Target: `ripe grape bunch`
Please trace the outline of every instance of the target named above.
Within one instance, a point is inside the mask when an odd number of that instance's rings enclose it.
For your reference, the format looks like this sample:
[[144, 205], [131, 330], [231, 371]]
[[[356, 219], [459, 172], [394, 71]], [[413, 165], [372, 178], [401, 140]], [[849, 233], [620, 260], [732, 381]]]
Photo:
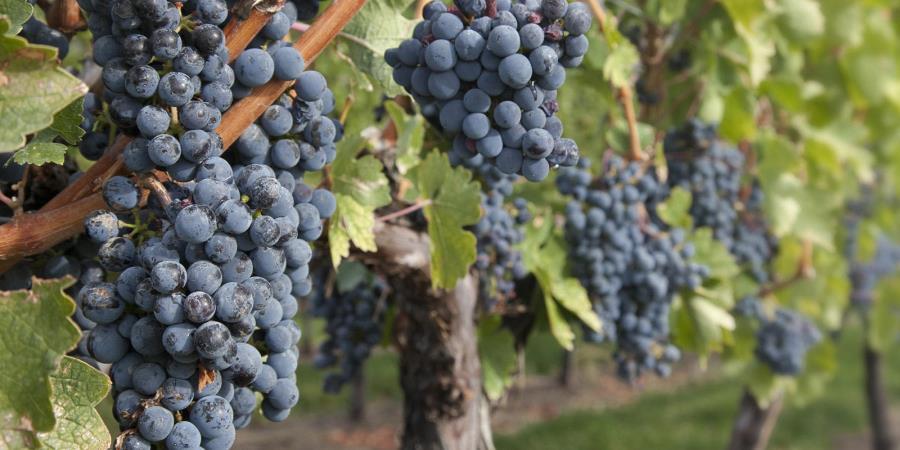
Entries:
[[681, 186], [692, 193], [690, 212], [696, 227], [710, 227], [716, 240], [726, 246], [740, 264], [744, 265], [757, 282], [764, 283], [769, 280], [768, 263], [777, 253], [777, 239], [769, 232], [762, 210], [763, 193], [756, 183], [750, 185], [746, 195], [742, 195], [742, 179], [745, 169], [745, 158], [737, 148], [731, 147], [717, 139], [715, 127], [693, 119], [683, 127], [670, 132], [666, 135], [664, 146], [669, 172], [667, 182], [670, 187]]
[[589, 171], [589, 160], [582, 159], [576, 168], [561, 169], [556, 185], [561, 193], [572, 197], [565, 210], [566, 220], [565, 234], [570, 248], [571, 269], [588, 292], [603, 326], [601, 333], [589, 333], [588, 338], [594, 342], [610, 341], [616, 343], [615, 357], [621, 377], [631, 380], [649, 369], [665, 377], [671, 372], [671, 364], [680, 358], [680, 351], [669, 342], [669, 310], [674, 296], [680, 289], [696, 289], [710, 273], [708, 267], [691, 262], [694, 250], [691, 244], [684, 242], [685, 230], [657, 225], [652, 205], [666, 189], [660, 185], [652, 166], [644, 170], [638, 162], [625, 162], [617, 156], [611, 156], [605, 164], [599, 178], [595, 181]]
[[569, 3], [565, 0], [530, 0], [522, 2], [507, 0], [459, 0], [449, 8], [439, 1], [433, 1], [424, 7], [424, 20], [416, 25], [412, 38], [385, 52], [385, 59], [393, 68], [393, 79], [408, 91], [420, 106], [423, 115], [453, 139], [453, 153], [464, 160], [480, 156], [506, 174], [520, 174], [530, 181], [539, 181], [548, 176], [551, 166], [573, 166], [578, 158], [578, 149], [573, 140], [562, 138], [562, 124], [554, 115], [558, 108], [555, 92], [565, 83], [565, 69], [579, 66], [588, 48], [587, 32], [591, 24], [591, 15], [583, 3]]
[[872, 214], [874, 192], [870, 186], [863, 186], [862, 193], [858, 199], [848, 202], [844, 219], [845, 233], [844, 255], [849, 263], [848, 272], [848, 277], [851, 283], [850, 301], [852, 305], [858, 308], [867, 309], [872, 306], [874, 299], [874, 291], [878, 282], [883, 278], [896, 272], [900, 264], [900, 246], [884, 235], [876, 237], [876, 248], [874, 257], [868, 262], [859, 260], [859, 241], [861, 230], [861, 225], [864, 219]]
[[516, 210], [514, 215], [505, 208], [506, 196], [500, 189], [495, 188], [482, 195], [481, 205], [483, 210], [482, 219], [472, 228], [477, 240], [477, 258], [475, 264], [479, 277], [480, 298], [484, 307], [490, 310], [496, 308], [506, 308], [511, 300], [515, 300], [515, 282], [525, 277], [527, 273], [521, 254], [515, 247], [524, 237], [521, 226], [531, 218], [525, 199], [518, 198], [512, 203]]
[[756, 334], [757, 346], [754, 352], [757, 358], [771, 368], [773, 372], [786, 375], [796, 375], [802, 371], [806, 355], [810, 349], [822, 339], [821, 333], [815, 325], [799, 313], [785, 309], [779, 309], [771, 319], [765, 319]]
[[[160, 0], [118, 0], [106, 5], [102, 0], [84, 4], [94, 36], [94, 60], [103, 67], [104, 96], [85, 110], [89, 114], [108, 111], [108, 115], [86, 118], [84, 125], [93, 131], [114, 129], [134, 136], [122, 152], [124, 164], [136, 177], [113, 176], [101, 189], [109, 210], [95, 211], [84, 220], [87, 236], [100, 245], [97, 255], [103, 275], [83, 285], [77, 297], [79, 323], [86, 331], [79, 349], [93, 360], [112, 365], [110, 372], [116, 394], [114, 412], [124, 432], [118, 437], [123, 449], [148, 449], [157, 444], [170, 448], [228, 449], [234, 444], [235, 430], [247, 426], [257, 406], [256, 393], [262, 393], [262, 415], [275, 422], [286, 419], [299, 397], [295, 378], [301, 333], [293, 319], [299, 309], [296, 298], [312, 291], [308, 262], [312, 254], [310, 243], [318, 238], [336, 206], [332, 193], [305, 184], [303, 174], [320, 170], [336, 156], [335, 141], [341, 137], [341, 125], [327, 116], [334, 108], [334, 97], [321, 74], [305, 70], [301, 53], [282, 41], [297, 13], [292, 5], [273, 15], [250, 46], [230, 64], [221, 26], [229, 16], [227, 5], [220, 0], [205, 0], [177, 5]], [[283, 95], [239, 137], [227, 155], [216, 129], [233, 102], [273, 79], [296, 80], [292, 96]], [[107, 150], [100, 139], [89, 149], [94, 160]]]
[[[335, 394], [339, 392], [343, 386], [359, 374], [374, 347], [381, 341], [385, 317], [387, 286], [382, 279], [370, 276], [371, 279], [362, 280], [344, 293], [335, 288], [330, 296], [320, 287], [312, 298], [312, 311], [315, 316], [324, 318], [326, 322], [325, 330], [328, 336], [320, 345], [313, 364], [318, 368], [338, 367], [339, 371], [328, 374], [325, 378], [323, 388], [325, 392]], [[317, 285], [323, 286], [324, 282]]]

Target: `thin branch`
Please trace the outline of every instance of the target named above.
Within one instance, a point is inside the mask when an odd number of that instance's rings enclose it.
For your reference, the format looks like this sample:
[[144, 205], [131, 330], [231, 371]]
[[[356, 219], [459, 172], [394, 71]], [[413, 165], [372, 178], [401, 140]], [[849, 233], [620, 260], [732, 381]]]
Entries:
[[8, 207], [15, 212], [16, 206], [17, 206], [17, 202], [7, 196], [0, 189], [0, 201]]
[[813, 262], [813, 246], [811, 240], [804, 239], [802, 244], [803, 246], [802, 253], [797, 265], [797, 269], [791, 277], [781, 280], [779, 280], [762, 287], [757, 294], [760, 298], [766, 296], [802, 280], [810, 279], [815, 277], [815, 270]]
[[[295, 80], [273, 80], [268, 83], [255, 89], [250, 95], [242, 99], [234, 105], [224, 114], [222, 124], [218, 130], [226, 148], [235, 142], [245, 128], [254, 122], [277, 98], [294, 84]], [[311, 63], [327, 46], [366, 2], [366, 0], [342, 0], [331, 5], [310, 27], [306, 32], [302, 34], [294, 46], [302, 55], [307, 64]]]
[[[628, 159], [634, 161], [643, 161], [646, 157], [642, 150], [638, 131], [636, 115], [633, 103], [633, 96], [631, 87], [627, 85], [621, 86], [612, 85], [616, 90], [616, 95], [623, 108], [629, 132], [629, 140]], [[598, 0], [584, 0], [588, 5], [597, 21], [599, 30], [604, 36], [608, 25], [608, 20], [605, 12], [601, 6]]]
[[10, 222], [2, 226], [0, 234], [0, 258], [7, 261], [0, 261], [0, 274], [17, 262], [20, 256], [44, 252], [59, 243], [78, 234], [82, 231], [84, 217], [91, 212], [106, 207], [102, 194], [98, 193], [60, 208], [44, 213], [27, 213], [16, 217]]
[[274, 12], [267, 12], [259, 8], [253, 7], [247, 19], [241, 20], [235, 15], [229, 22], [224, 29], [226, 37], [226, 46], [229, 52], [229, 63], [233, 62], [237, 57], [268, 22]]
[[18, 215], [23, 213], [24, 209], [24, 205], [26, 193], [26, 187], [28, 183], [32, 170], [32, 166], [29, 164], [25, 166], [22, 178], [17, 184], [17, 188], [16, 207], [14, 211], [14, 215]]
[[410, 214], [414, 212], [422, 209], [432, 204], [432, 199], [425, 199], [427, 200], [419, 201], [412, 205], [376, 218], [375, 220], [379, 222], [385, 222]]

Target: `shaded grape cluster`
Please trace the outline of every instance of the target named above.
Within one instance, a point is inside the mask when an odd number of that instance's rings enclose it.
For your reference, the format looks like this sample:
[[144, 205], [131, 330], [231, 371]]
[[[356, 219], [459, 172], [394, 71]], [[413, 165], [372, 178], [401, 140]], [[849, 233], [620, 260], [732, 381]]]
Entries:
[[588, 332], [588, 339], [595, 342], [610, 341], [616, 344], [615, 358], [622, 378], [633, 379], [649, 369], [664, 377], [670, 373], [672, 363], [680, 359], [680, 351], [670, 343], [669, 312], [674, 296], [679, 290], [698, 288], [709, 275], [708, 267], [693, 262], [694, 247], [685, 240], [685, 230], [657, 225], [653, 206], [664, 192], [652, 166], [645, 168], [636, 162], [627, 162], [613, 155], [605, 163], [596, 179], [591, 175], [589, 161], [583, 158], [575, 168], [562, 169], [556, 181], [560, 192], [572, 198], [565, 208], [565, 236], [569, 246], [570, 270], [587, 290], [603, 326], [600, 333]]
[[693, 119], [685, 125], [667, 134], [663, 145], [669, 171], [667, 182], [670, 187], [680, 186], [692, 193], [690, 211], [695, 227], [710, 227], [715, 239], [724, 245], [757, 282], [764, 283], [769, 281], [768, 263], [777, 253], [778, 241], [769, 231], [762, 209], [763, 192], [755, 181], [744, 189], [742, 181], [745, 171], [745, 157], [738, 149], [718, 140], [715, 127]]
[[578, 158], [578, 149], [573, 140], [562, 138], [563, 125], [555, 115], [557, 111], [556, 92], [565, 82], [565, 69], [579, 66], [588, 49], [588, 40], [585, 34], [591, 26], [591, 15], [584, 4], [557, 0], [530, 1], [460, 0], [450, 7], [439, 1], [428, 3], [423, 10], [424, 20], [416, 25], [412, 37], [385, 53], [385, 60], [393, 69], [394, 80], [408, 91], [420, 106], [423, 115], [453, 139], [452, 150], [460, 159], [482, 158], [505, 174], [519, 174], [532, 181], [539, 181], [547, 177], [552, 166], [573, 166]]
[[334, 289], [330, 294], [321, 289], [312, 296], [312, 311], [315, 316], [325, 319], [325, 330], [327, 337], [320, 345], [313, 364], [318, 368], [337, 368], [336, 372], [329, 373], [325, 378], [323, 388], [325, 392], [335, 394], [346, 384], [360, 373], [373, 348], [381, 342], [385, 318], [387, 286], [383, 280], [374, 276], [360, 281], [344, 292]]
[[510, 301], [516, 300], [515, 282], [524, 278], [528, 273], [519, 250], [514, 247], [525, 238], [520, 226], [530, 220], [531, 215], [527, 208], [527, 202], [521, 198], [514, 199], [512, 206], [516, 209], [512, 214], [506, 207], [507, 196], [497, 189], [493, 189], [482, 195], [481, 205], [483, 212], [481, 219], [472, 229], [477, 239], [475, 268], [478, 272], [480, 298], [484, 306], [489, 310], [496, 307], [505, 308]]
[[787, 375], [795, 375], [800, 373], [803, 368], [807, 352], [822, 339], [821, 333], [813, 323], [799, 313], [785, 309], [778, 309], [771, 319], [764, 319], [756, 335], [757, 346], [754, 353], [758, 359], [769, 367], [775, 373]]

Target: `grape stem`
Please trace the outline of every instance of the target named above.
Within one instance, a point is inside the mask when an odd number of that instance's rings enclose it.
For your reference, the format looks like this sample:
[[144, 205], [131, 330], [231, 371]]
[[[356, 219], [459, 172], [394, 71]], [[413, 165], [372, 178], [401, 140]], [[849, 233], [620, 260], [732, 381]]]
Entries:
[[804, 239], [802, 243], [803, 247], [801, 256], [798, 262], [797, 270], [791, 277], [781, 280], [776, 281], [765, 286], [760, 289], [757, 295], [759, 297], [764, 297], [777, 291], [787, 287], [798, 281], [815, 278], [815, 271], [813, 263], [813, 246], [811, 240]]
[[[38, 213], [25, 214], [9, 223], [0, 226], [0, 273], [5, 272], [23, 257], [43, 252], [57, 244], [82, 232], [84, 218], [89, 212], [106, 207], [101, 194], [94, 192], [110, 177], [125, 170], [120, 154], [131, 138], [121, 134], [97, 162], [81, 177], [45, 205]], [[274, 80], [256, 89], [250, 95], [231, 107], [217, 130], [220, 134], [226, 149], [287, 89], [293, 84], [294, 80], [286, 81]], [[363, 6], [367, 0], [342, 0], [332, 4], [300, 38], [294, 45], [301, 53], [308, 65], [315, 59]], [[229, 25], [225, 28], [249, 32], [250, 27], [246, 25], [239, 27]], [[259, 27], [252, 34], [257, 34], [267, 21], [253, 21]], [[235, 55], [241, 51], [232, 51]], [[233, 38], [226, 34], [226, 39]]]
[[158, 173], [152, 173], [154, 174], [149, 174], [143, 177], [142, 180], [145, 185], [163, 206], [168, 205], [172, 200], [168, 192], [161, 182], [159, 178], [162, 175]]
[[424, 200], [418, 201], [414, 204], [396, 211], [387, 214], [376, 218], [376, 221], [381, 222], [386, 222], [410, 214], [414, 212], [422, 209], [432, 204], [432, 199], [426, 199]]
[[[633, 103], [633, 96], [631, 87], [628, 85], [618, 86], [614, 84], [617, 98], [622, 105], [627, 123], [629, 134], [629, 149], [627, 157], [632, 161], [643, 161], [646, 157], [641, 148], [640, 138], [638, 132], [636, 115]], [[597, 0], [584, 0], [590, 8], [597, 21], [599, 30], [601, 34], [605, 35], [608, 24], [607, 17], [605, 12]]]
[[4, 194], [1, 190], [0, 193], [0, 201], [12, 210], [15, 211], [15, 210], [17, 206], [17, 202]]

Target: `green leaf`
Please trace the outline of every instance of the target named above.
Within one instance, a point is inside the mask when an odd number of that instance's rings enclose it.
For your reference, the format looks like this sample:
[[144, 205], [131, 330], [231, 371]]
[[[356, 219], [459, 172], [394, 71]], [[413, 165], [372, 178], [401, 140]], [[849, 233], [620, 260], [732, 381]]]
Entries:
[[687, 1], [685, 0], [665, 0], [660, 3], [659, 20], [662, 25], [669, 25], [682, 19], [685, 12]]
[[625, 41], [620, 45], [612, 46], [611, 51], [604, 63], [603, 68], [603, 74], [605, 79], [609, 81], [614, 85], [618, 87], [628, 86], [631, 82], [632, 74], [634, 69], [640, 61], [640, 57], [636, 49], [629, 42]]
[[742, 62], [748, 69], [751, 84], [755, 86], [765, 79], [771, 68], [770, 60], [775, 54], [775, 46], [770, 33], [765, 27], [768, 22], [769, 12], [762, 0], [722, 0], [723, 4], [734, 22], [735, 31], [742, 40], [746, 49], [748, 59]]
[[6, 16], [10, 22], [10, 29], [5, 33], [12, 34], [16, 34], [20, 31], [22, 26], [33, 14], [33, 6], [25, 0], [0, 0], [0, 16]]
[[339, 292], [344, 293], [351, 291], [358, 285], [370, 277], [370, 272], [362, 263], [355, 261], [345, 261], [339, 267], [336, 274], [336, 284]]
[[689, 230], [693, 227], [690, 209], [692, 199], [691, 192], [681, 187], [676, 187], [671, 190], [669, 197], [663, 202], [658, 205], [657, 211], [661, 219], [671, 226], [682, 228]]
[[741, 88], [734, 88], [724, 97], [724, 110], [722, 120], [719, 129], [721, 135], [731, 141], [735, 142], [745, 139], [754, 139], [756, 131], [755, 104], [749, 92]]
[[374, 210], [391, 202], [390, 190], [387, 179], [383, 173], [383, 166], [379, 160], [369, 154], [357, 159], [357, 154], [363, 143], [362, 139], [359, 135], [346, 139], [340, 144], [337, 157], [332, 165], [333, 191], [335, 195], [337, 207], [329, 223], [329, 246], [333, 265], [337, 267], [340, 263], [341, 259], [349, 255], [351, 241], [360, 250], [369, 252], [377, 250], [374, 239]]
[[557, 304], [552, 295], [552, 288], [553, 282], [546, 270], [537, 269], [532, 272], [540, 285], [544, 300], [543, 306], [546, 311], [547, 318], [550, 331], [561, 347], [570, 351], [574, 349], [574, 345], [575, 335], [571, 327], [561, 313]]
[[573, 278], [566, 278], [554, 280], [551, 287], [551, 293], [553, 297], [557, 302], [561, 306], [577, 317], [592, 330], [599, 332], [601, 328], [601, 323], [593, 307], [589, 297], [586, 291], [582, 286], [579, 281]]
[[408, 115], [395, 101], [389, 101], [385, 103], [385, 108], [395, 126], [397, 133], [396, 153], [395, 162], [397, 169], [401, 174], [405, 174], [410, 169], [419, 163], [421, 159], [421, 152], [424, 141], [425, 131], [424, 119], [419, 115]]
[[15, 152], [12, 158], [14, 162], [21, 164], [27, 164], [42, 165], [48, 163], [53, 163], [61, 165], [65, 163], [65, 155], [68, 147], [62, 144], [45, 141], [49, 136], [43, 137], [39, 134], [21, 150]]
[[335, 194], [337, 207], [329, 222], [329, 247], [333, 265], [337, 268], [343, 258], [349, 256], [351, 242], [362, 251], [373, 252], [377, 250], [373, 232], [375, 222], [372, 208], [368, 208], [358, 203], [353, 197], [342, 194]]
[[867, 331], [867, 342], [874, 349], [878, 351], [884, 351], [894, 344], [896, 336], [900, 333], [900, 321], [897, 320], [896, 311], [900, 310], [900, 296], [896, 295], [900, 288], [900, 277], [893, 276], [882, 280], [877, 286], [874, 292], [874, 304], [869, 315], [870, 325]]
[[62, 359], [59, 369], [51, 375], [52, 394], [51, 398], [56, 419], [56, 426], [52, 431], [39, 433], [38, 438], [44, 448], [53, 449], [105, 450], [110, 447], [111, 437], [107, 428], [95, 407], [108, 393], [110, 386], [109, 378], [105, 375], [79, 359], [67, 356]]
[[53, 115], [87, 92], [87, 87], [78, 79], [59, 67], [56, 57], [56, 48], [29, 44], [25, 39], [15, 36], [4, 35], [9, 29], [9, 22], [5, 19], [0, 21], [0, 51], [0, 122], [4, 123], [0, 131], [0, 152], [15, 150], [23, 146], [27, 135], [50, 126], [53, 121]]
[[48, 281], [34, 278], [32, 290], [0, 292], [0, 340], [4, 349], [0, 353], [0, 378], [8, 381], [0, 383], [0, 435], [8, 442], [10, 438], [26, 442], [34, 439], [34, 432], [51, 431], [55, 423], [51, 400], [51, 389], [50, 376], [56, 370], [63, 355], [75, 346], [79, 338], [79, 330], [69, 317], [75, 312], [75, 302], [62, 291], [76, 282], [72, 277]]
[[704, 228], [697, 229], [690, 235], [690, 242], [695, 246], [695, 253], [693, 261], [699, 264], [706, 265], [710, 270], [710, 278], [725, 280], [729, 280], [740, 273], [740, 269], [735, 262], [734, 258], [725, 246], [714, 238], [711, 228]]
[[730, 341], [730, 332], [736, 330], [736, 322], [729, 312], [715, 302], [702, 297], [696, 292], [689, 292], [683, 297], [679, 296], [673, 308], [672, 325], [674, 341], [680, 348], [694, 352], [704, 357], [715, 351], [721, 351], [724, 347], [725, 343]]
[[379, 83], [384, 90], [386, 95], [392, 96], [402, 94], [402, 89], [393, 81], [392, 69], [384, 60], [383, 54], [387, 49], [396, 47], [405, 39], [409, 38], [415, 22], [404, 17], [402, 12], [406, 5], [400, 2], [394, 2], [387, 0], [369, 0], [344, 29], [344, 33], [352, 37], [349, 55], [357, 67]]
[[447, 155], [433, 150], [425, 160], [411, 171], [410, 176], [418, 190], [422, 200], [430, 200], [430, 204], [423, 209], [428, 223], [428, 230], [431, 246], [431, 263], [432, 287], [437, 288], [453, 288], [459, 279], [465, 276], [470, 266], [476, 259], [476, 237], [464, 227], [476, 224], [481, 215], [480, 202], [480, 189], [478, 183], [473, 181], [471, 172], [462, 167], [454, 168], [450, 165]]
[[80, 97], [56, 114], [50, 128], [53, 131], [67, 143], [70, 145], [77, 145], [86, 132], [81, 127], [84, 97]]
[[512, 375], [516, 367], [516, 356], [513, 337], [510, 332], [502, 327], [502, 320], [498, 315], [484, 317], [480, 322], [478, 328], [478, 349], [482, 371], [483, 387], [488, 398], [493, 401], [498, 400], [512, 383]]
[[567, 256], [565, 241], [559, 233], [555, 233], [553, 220], [544, 220], [552, 214], [538, 216], [525, 228], [525, 237], [518, 247], [522, 255], [526, 269], [534, 275], [540, 287], [550, 331], [559, 344], [564, 348], [570, 350], [574, 348], [575, 335], [560, 308], [561, 307], [576, 317], [585, 325], [595, 331], [600, 331], [601, 323], [593, 310], [591, 301], [586, 291], [576, 279], [566, 276], [565, 271]]
[[793, 41], [805, 41], [819, 36], [824, 32], [825, 26], [825, 19], [820, 8], [819, 3], [813, 0], [780, 0], [778, 6], [780, 10], [778, 16], [779, 25]]
[[747, 382], [747, 387], [752, 395], [755, 397], [761, 408], [767, 408], [775, 400], [786, 393], [794, 390], [796, 385], [796, 379], [793, 377], [779, 376], [775, 374], [766, 366], [760, 363], [755, 363], [750, 370]]

